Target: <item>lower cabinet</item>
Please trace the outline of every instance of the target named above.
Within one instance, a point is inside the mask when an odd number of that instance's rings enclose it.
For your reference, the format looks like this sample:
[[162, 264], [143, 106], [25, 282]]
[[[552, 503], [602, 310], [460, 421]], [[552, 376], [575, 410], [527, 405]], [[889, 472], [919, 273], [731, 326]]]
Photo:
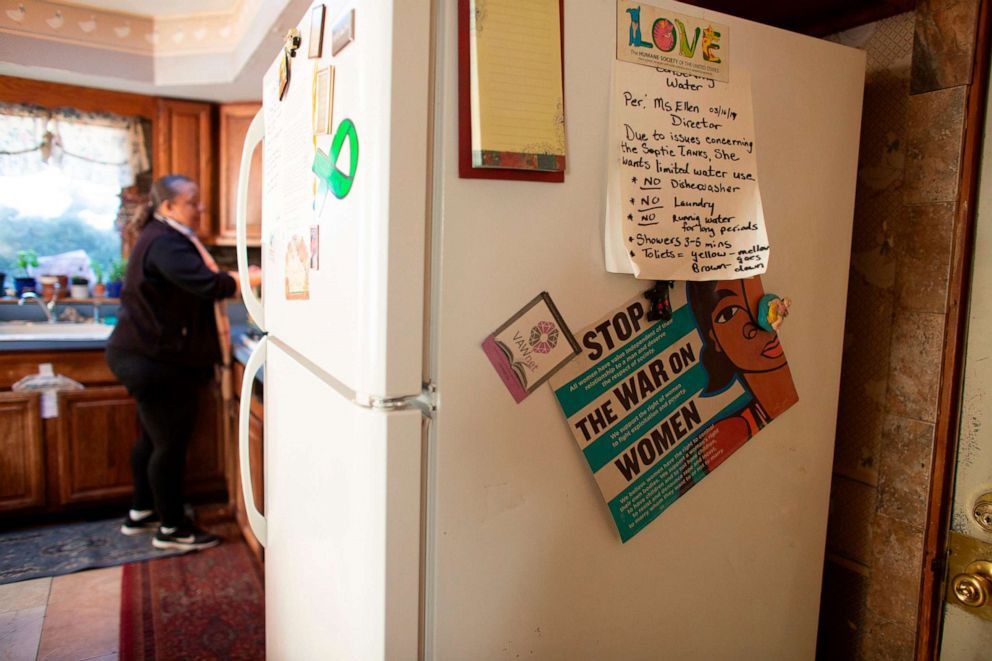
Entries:
[[221, 395], [220, 385], [214, 381], [210, 382], [201, 388], [199, 399], [200, 405], [197, 417], [197, 423], [187, 452], [185, 474], [185, 488], [187, 495], [201, 495], [222, 493], [226, 490], [225, 459], [222, 426], [225, 422], [225, 404]]
[[38, 393], [0, 392], [0, 512], [39, 508], [45, 505], [45, 472], [44, 447]]
[[[0, 354], [0, 515], [17, 515], [110, 504], [127, 505], [132, 491], [130, 455], [139, 431], [137, 404], [106, 368], [102, 350], [49, 354]], [[219, 496], [226, 490], [225, 450], [221, 433], [225, 409], [218, 384], [212, 381], [203, 387], [195, 432], [187, 452], [185, 487], [187, 496]], [[41, 362], [53, 363], [55, 373], [61, 373], [85, 385], [82, 390], [58, 392], [58, 417], [41, 419], [39, 393], [7, 390], [22, 376], [36, 373]]]
[[136, 404], [123, 386], [108, 386], [59, 393], [59, 415], [57, 419], [56, 447], [58, 460], [59, 504], [92, 503], [126, 499], [130, 495], [132, 487], [130, 453], [139, 432]]

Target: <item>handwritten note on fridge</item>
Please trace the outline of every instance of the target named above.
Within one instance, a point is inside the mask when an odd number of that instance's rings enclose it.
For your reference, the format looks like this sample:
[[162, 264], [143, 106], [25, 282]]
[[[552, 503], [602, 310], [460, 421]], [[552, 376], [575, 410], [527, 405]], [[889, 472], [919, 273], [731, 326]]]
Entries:
[[565, 147], [559, 1], [555, 0], [471, 0], [470, 47], [471, 51], [472, 149], [474, 167], [488, 167], [556, 171], [564, 171]]
[[632, 272], [637, 278], [657, 280], [707, 280], [744, 278], [763, 273], [767, 268], [769, 250], [759, 192], [750, 78], [746, 71], [735, 69], [729, 82], [721, 82], [672, 71], [618, 61], [614, 65], [611, 111], [611, 133], [606, 230], [607, 268], [615, 272]]

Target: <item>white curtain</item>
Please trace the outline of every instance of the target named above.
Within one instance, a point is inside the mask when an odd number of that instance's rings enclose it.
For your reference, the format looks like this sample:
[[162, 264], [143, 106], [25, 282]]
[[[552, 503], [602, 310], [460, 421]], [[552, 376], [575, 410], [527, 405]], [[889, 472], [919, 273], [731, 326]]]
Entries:
[[143, 127], [139, 119], [105, 114], [83, 113], [69, 109], [50, 110], [33, 106], [0, 104], [0, 175], [19, 175], [37, 171], [47, 164], [57, 167], [71, 178], [126, 187], [133, 185], [136, 175], [150, 168]]

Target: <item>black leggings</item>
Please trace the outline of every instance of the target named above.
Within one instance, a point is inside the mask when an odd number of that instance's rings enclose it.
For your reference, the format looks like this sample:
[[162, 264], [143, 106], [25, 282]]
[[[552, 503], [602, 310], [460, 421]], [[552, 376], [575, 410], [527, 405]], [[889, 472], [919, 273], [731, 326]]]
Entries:
[[134, 485], [133, 508], [137, 510], [156, 510], [164, 527], [175, 527], [183, 522], [183, 482], [187, 447], [195, 427], [200, 389], [213, 373], [211, 367], [190, 367], [152, 360], [139, 354], [108, 347], [106, 351], [106, 360], [111, 370], [136, 400], [140, 432], [132, 453], [131, 461]]

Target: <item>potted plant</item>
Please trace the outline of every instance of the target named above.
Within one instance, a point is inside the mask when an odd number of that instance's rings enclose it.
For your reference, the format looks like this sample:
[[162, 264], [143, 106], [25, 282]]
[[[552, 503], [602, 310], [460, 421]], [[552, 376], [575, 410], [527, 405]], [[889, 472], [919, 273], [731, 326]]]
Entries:
[[107, 278], [108, 278], [107, 293], [110, 298], [119, 298], [124, 278], [127, 262], [125, 258], [116, 258], [110, 262]]
[[90, 265], [94, 273], [95, 280], [94, 282], [93, 293], [94, 297], [100, 298], [106, 296], [106, 290], [103, 267], [100, 263], [93, 261]]
[[89, 297], [89, 280], [84, 276], [76, 275], [71, 277], [70, 294], [72, 299], [84, 299]]
[[28, 291], [35, 292], [37, 287], [34, 277], [29, 276], [28, 267], [38, 267], [37, 253], [33, 250], [17, 250], [15, 263], [18, 268], [23, 274], [15, 277], [15, 290], [18, 298]]

